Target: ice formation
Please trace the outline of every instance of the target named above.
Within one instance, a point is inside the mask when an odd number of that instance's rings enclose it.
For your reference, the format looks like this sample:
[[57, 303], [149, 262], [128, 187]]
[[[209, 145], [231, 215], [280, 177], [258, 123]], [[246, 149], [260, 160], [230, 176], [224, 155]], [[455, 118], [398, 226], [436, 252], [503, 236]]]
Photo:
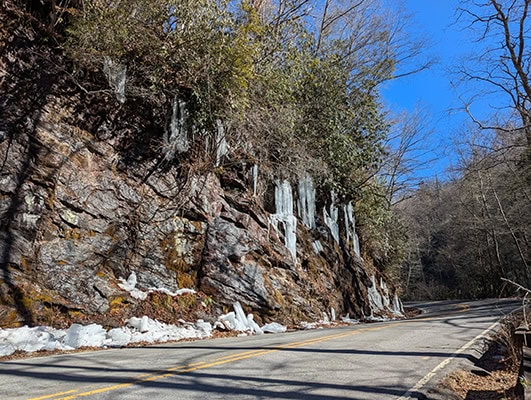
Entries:
[[216, 149], [216, 166], [219, 166], [222, 158], [228, 154], [228, 144], [226, 140], [225, 131], [222, 122], [218, 119], [216, 122], [216, 133], [215, 137]]
[[253, 196], [256, 197], [257, 193], [258, 175], [258, 165], [256, 164], [254, 164], [252, 168], [252, 172], [253, 190]]
[[122, 278], [118, 278], [119, 281], [118, 286], [124, 290], [130, 293], [131, 297], [141, 300], [145, 300], [148, 293], [156, 292], [160, 292], [169, 295], [173, 297], [185, 294], [193, 294], [197, 292], [193, 289], [183, 288], [176, 291], [172, 291], [166, 288], [150, 288], [145, 292], [137, 288], [136, 287], [137, 281], [137, 277], [135, 272], [133, 271], [126, 280]]
[[232, 330], [243, 332], [247, 332], [259, 334], [263, 334], [264, 332], [254, 320], [253, 314], [249, 314], [246, 316], [240, 303], [236, 302], [233, 306], [235, 311], [230, 312], [219, 317], [217, 322], [214, 326], [227, 327]]
[[[200, 339], [212, 336], [213, 325], [200, 319], [194, 323], [190, 323], [180, 320], [182, 326], [166, 324], [145, 316], [139, 318], [133, 317], [128, 320], [125, 326], [108, 330], [97, 324], [86, 325], [74, 324], [66, 330], [56, 329], [43, 326], [31, 328], [25, 326], [20, 328], [0, 329], [0, 357], [10, 355], [19, 350], [29, 352], [44, 350], [71, 350], [83, 347], [120, 347], [139, 342], [157, 343], [194, 338]], [[269, 333], [281, 333], [287, 330], [286, 326], [273, 322], [260, 327], [255, 321], [252, 313], [246, 316], [240, 303], [235, 303], [233, 312], [220, 316], [215, 325], [239, 331], [258, 334]]]
[[145, 316], [141, 318], [131, 318], [126, 326], [106, 331], [102, 326], [97, 324], [84, 325], [74, 324], [66, 330], [61, 330], [43, 326], [31, 328], [27, 327], [7, 329], [0, 329], [0, 356], [7, 356], [18, 350], [29, 352], [44, 350], [71, 350], [83, 347], [119, 347], [138, 342], [154, 343], [171, 341], [189, 338], [204, 338], [210, 336], [212, 331], [211, 325], [201, 320], [194, 324], [188, 324], [182, 327], [174, 325], [161, 323]]
[[316, 193], [311, 176], [305, 175], [299, 180], [298, 187], [298, 214], [302, 221], [307, 227], [311, 229], [315, 228], [315, 199]]
[[265, 333], [282, 333], [286, 332], [287, 328], [287, 327], [278, 323], [274, 322], [262, 326], [261, 330]]
[[390, 306], [389, 291], [386, 282], [382, 279], [384, 278], [380, 278], [380, 286], [382, 290], [383, 294], [382, 296], [382, 300], [384, 308], [388, 309]]
[[339, 236], [338, 213], [338, 209], [335, 205], [335, 195], [332, 191], [331, 196], [331, 202], [328, 213], [325, 206], [323, 209], [323, 215], [324, 221], [327, 226], [330, 230], [332, 236], [337, 243], [339, 243]]
[[[396, 293], [395, 294], [392, 301], [390, 299], [389, 290], [385, 281], [381, 277], [380, 282], [381, 294], [378, 290], [375, 276], [373, 274], [371, 277], [372, 286], [368, 288], [368, 296], [371, 313], [383, 311], [389, 311], [398, 316], [403, 316], [403, 307]], [[386, 318], [378, 318], [371, 314], [367, 319], [380, 321], [387, 320]]]
[[312, 247], [315, 253], [318, 254], [323, 251], [323, 247], [320, 241], [318, 240], [316, 240], [312, 242]]
[[188, 137], [186, 127], [188, 117], [188, 113], [185, 102], [175, 97], [172, 103], [172, 112], [169, 129], [169, 134], [165, 131], [164, 140], [166, 151], [165, 156], [166, 160], [172, 160], [176, 153], [182, 153], [187, 151], [189, 147]]
[[155, 288], [153, 287], [148, 289], [149, 294], [150, 293], [155, 292], [160, 292], [168, 295], [173, 297], [185, 294], [194, 294], [197, 292], [193, 289], [185, 288], [179, 289], [175, 291], [172, 291], [166, 288]]
[[275, 203], [276, 213], [270, 215], [270, 224], [278, 231], [278, 225], [279, 221], [283, 225], [284, 231], [285, 245], [291, 253], [294, 260], [296, 259], [296, 233], [297, 219], [293, 214], [293, 199], [291, 186], [288, 181], [282, 181], [284, 182], [277, 181], [275, 188]]
[[404, 311], [402, 303], [399, 298], [397, 293], [394, 294], [392, 305], [392, 312], [395, 314], [399, 315], [403, 315], [404, 313]]
[[355, 223], [355, 218], [353, 206], [352, 202], [349, 202], [348, 205], [344, 206], [345, 224], [346, 235], [347, 239], [347, 243], [350, 243], [350, 239], [352, 235], [353, 248], [356, 254], [360, 257], [360, 251], [359, 240], [358, 236], [356, 232]]
[[125, 94], [125, 87], [126, 81], [127, 67], [119, 63], [115, 62], [111, 59], [105, 56], [103, 64], [103, 71], [106, 76], [110, 86], [113, 88], [117, 99], [120, 103], [124, 103], [126, 99]]
[[124, 290], [130, 293], [131, 297], [141, 300], [145, 300], [148, 294], [136, 288], [137, 280], [136, 273], [132, 272], [126, 280], [120, 277], [119, 280], [118, 286]]
[[345, 323], [352, 324], [358, 324], [359, 322], [359, 320], [355, 319], [351, 319], [348, 313], [346, 316], [342, 317], [340, 317], [340, 320]]
[[372, 311], [382, 311], [384, 308], [382, 297], [377, 288], [377, 285], [374, 274], [371, 277], [372, 286], [367, 288], [368, 292], [368, 297], [370, 306]]

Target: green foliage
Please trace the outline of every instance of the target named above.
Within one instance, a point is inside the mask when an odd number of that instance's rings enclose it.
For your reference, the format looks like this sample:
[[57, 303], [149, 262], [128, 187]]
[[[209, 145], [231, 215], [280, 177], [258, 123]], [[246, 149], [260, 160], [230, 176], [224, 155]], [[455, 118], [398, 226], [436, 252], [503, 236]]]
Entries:
[[318, 1], [282, 0], [278, 8], [268, 1], [230, 0], [123, 0], [116, 2], [100, 0], [87, 3], [69, 30], [68, 51], [77, 63], [93, 71], [101, 71], [105, 57], [128, 67], [127, 96], [162, 98], [166, 106], [174, 95], [187, 102], [191, 125], [198, 132], [209, 132], [212, 138], [217, 119], [222, 120], [231, 149], [231, 162], [252, 159], [259, 162], [262, 174], [284, 178], [309, 172], [323, 189], [332, 190], [342, 199], [362, 200], [358, 213], [365, 222], [365, 240], [374, 242], [374, 248], [382, 247], [381, 264], [386, 266], [395, 255], [399, 234], [391, 233], [392, 217], [382, 196], [383, 184], [375, 179], [384, 155], [382, 142], [388, 131], [388, 123], [378, 98], [377, 84], [391, 76], [395, 64], [392, 41], [395, 28], [392, 20], [379, 14], [376, 0], [365, 1], [355, 5], [331, 2], [327, 13], [320, 15], [322, 4]]

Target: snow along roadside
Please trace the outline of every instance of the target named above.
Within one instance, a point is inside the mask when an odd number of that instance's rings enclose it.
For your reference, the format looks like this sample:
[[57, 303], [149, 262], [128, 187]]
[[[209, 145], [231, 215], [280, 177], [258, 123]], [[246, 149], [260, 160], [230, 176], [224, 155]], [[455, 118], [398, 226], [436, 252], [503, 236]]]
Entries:
[[277, 323], [267, 324], [261, 327], [255, 322], [252, 314], [245, 316], [240, 303], [234, 303], [234, 311], [220, 316], [213, 326], [208, 322], [201, 320], [191, 324], [181, 320], [182, 326], [163, 323], [145, 316], [138, 318], [134, 317], [129, 319], [123, 327], [107, 330], [98, 324], [83, 325], [74, 324], [66, 330], [53, 328], [45, 326], [31, 327], [26, 326], [19, 328], [0, 329], [0, 357], [10, 355], [17, 351], [34, 352], [39, 351], [72, 350], [84, 347], [120, 347], [140, 342], [147, 343], [160, 343], [185, 339], [204, 339], [212, 336], [212, 330], [216, 327], [238, 331], [244, 334], [282, 333], [286, 331], [286, 327]]

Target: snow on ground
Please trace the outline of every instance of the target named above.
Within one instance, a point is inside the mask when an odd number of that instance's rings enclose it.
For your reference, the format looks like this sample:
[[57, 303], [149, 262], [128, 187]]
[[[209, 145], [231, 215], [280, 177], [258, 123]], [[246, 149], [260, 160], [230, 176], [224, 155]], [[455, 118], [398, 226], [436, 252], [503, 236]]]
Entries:
[[[62, 350], [72, 350], [84, 347], [120, 347], [140, 342], [149, 343], [160, 343], [185, 339], [202, 339], [212, 336], [213, 325], [200, 319], [194, 323], [187, 323], [183, 320], [181, 326], [163, 323], [145, 316], [138, 318], [134, 317], [129, 319], [123, 327], [106, 330], [101, 325], [95, 324], [86, 325], [74, 324], [69, 328], [65, 330], [42, 326], [32, 328], [25, 326], [20, 328], [0, 329], [0, 357], [10, 355], [18, 350], [28, 352]], [[275, 323], [266, 324], [262, 328], [255, 322], [252, 313], [245, 316], [243, 309], [239, 303], [235, 303], [233, 312], [220, 316], [215, 325], [224, 329], [229, 329], [239, 331], [244, 334], [256, 334], [285, 332], [287, 328], [281, 324]]]

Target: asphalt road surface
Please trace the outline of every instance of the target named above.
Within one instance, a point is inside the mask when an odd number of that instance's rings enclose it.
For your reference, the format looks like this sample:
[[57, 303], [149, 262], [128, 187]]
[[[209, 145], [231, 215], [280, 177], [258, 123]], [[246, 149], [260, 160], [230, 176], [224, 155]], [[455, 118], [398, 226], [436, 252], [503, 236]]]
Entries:
[[320, 400], [349, 399], [400, 399], [415, 398], [426, 399], [427, 390], [461, 361], [473, 359], [471, 348], [501, 316], [518, 307], [519, 302], [514, 300], [469, 301], [416, 304], [424, 313], [415, 319], [295, 332], [282, 334], [183, 342], [150, 347], [117, 349], [22, 359], [0, 363], [0, 399], [64, 400], [69, 399], [112, 400], [263, 399], [297, 399]]

